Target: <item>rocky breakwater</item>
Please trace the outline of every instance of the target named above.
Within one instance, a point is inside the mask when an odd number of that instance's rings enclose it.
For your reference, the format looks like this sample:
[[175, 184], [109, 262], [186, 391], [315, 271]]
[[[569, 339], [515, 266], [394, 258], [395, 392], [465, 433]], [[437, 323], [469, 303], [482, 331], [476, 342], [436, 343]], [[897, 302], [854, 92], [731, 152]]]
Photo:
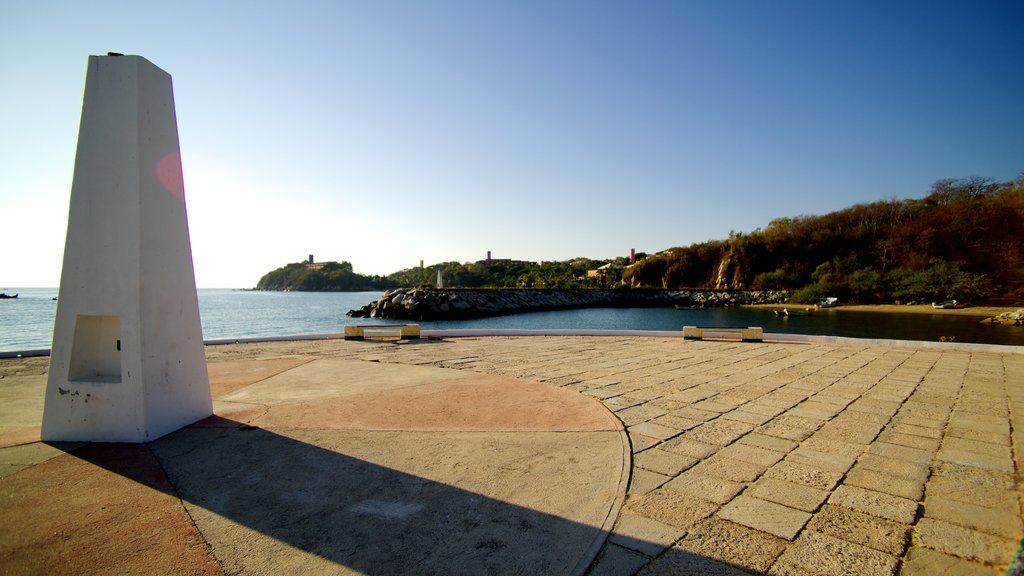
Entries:
[[528, 312], [595, 307], [665, 307], [675, 305], [701, 307], [713, 307], [781, 303], [786, 301], [787, 293], [779, 291], [709, 291], [687, 290], [557, 290], [535, 289], [448, 289], [408, 288], [385, 292], [380, 298], [357, 310], [349, 310], [348, 315], [352, 317], [415, 320], [435, 320], [468, 319]]

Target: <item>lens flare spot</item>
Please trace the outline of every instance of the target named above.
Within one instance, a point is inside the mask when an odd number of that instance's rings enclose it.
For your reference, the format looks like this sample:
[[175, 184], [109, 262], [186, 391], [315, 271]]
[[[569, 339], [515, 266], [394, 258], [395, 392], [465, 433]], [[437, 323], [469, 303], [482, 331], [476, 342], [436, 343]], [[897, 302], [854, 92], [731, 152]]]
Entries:
[[163, 156], [158, 162], [156, 168], [157, 175], [160, 182], [163, 187], [174, 196], [180, 200], [184, 201], [184, 186], [181, 165], [180, 154], [176, 152]]

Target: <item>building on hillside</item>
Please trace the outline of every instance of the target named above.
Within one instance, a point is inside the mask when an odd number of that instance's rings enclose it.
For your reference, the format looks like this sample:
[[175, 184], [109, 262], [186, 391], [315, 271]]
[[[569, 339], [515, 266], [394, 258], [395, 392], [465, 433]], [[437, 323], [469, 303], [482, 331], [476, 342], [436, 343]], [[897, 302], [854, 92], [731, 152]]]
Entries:
[[304, 267], [308, 269], [318, 270], [323, 268], [324, 263], [314, 263], [314, 255], [310, 254], [308, 257], [308, 261], [304, 262]]
[[587, 278], [596, 278], [605, 277], [612, 272], [621, 269], [621, 267], [613, 262], [610, 262], [594, 270], [587, 270]]

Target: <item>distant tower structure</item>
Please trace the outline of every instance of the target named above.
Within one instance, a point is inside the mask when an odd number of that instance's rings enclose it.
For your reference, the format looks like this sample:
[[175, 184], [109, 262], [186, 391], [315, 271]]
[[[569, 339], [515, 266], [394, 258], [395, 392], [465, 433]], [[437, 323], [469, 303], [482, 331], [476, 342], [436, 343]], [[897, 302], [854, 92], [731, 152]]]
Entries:
[[314, 262], [314, 254], [309, 254], [308, 261], [309, 264], [313, 264]]
[[487, 252], [486, 264], [491, 264], [492, 257], [491, 256], [491, 252], [489, 249]]
[[630, 264], [634, 264], [635, 262], [635, 248], [631, 248], [630, 251], [630, 259], [629, 257]]
[[420, 262], [420, 269], [423, 270], [424, 268], [424, 260], [421, 259]]
[[69, 216], [40, 437], [42, 441], [148, 442], [213, 414], [187, 221], [171, 76], [140, 56], [89, 56], [70, 198]]

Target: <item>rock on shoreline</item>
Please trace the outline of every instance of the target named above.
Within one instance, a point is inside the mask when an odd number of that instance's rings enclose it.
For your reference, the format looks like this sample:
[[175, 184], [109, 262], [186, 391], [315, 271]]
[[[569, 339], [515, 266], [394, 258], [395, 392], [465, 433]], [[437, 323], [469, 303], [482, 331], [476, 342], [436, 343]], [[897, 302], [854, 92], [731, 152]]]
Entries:
[[535, 289], [451, 289], [405, 288], [386, 292], [378, 299], [357, 310], [349, 310], [350, 317], [416, 320], [435, 320], [468, 319], [528, 312], [595, 307], [663, 307], [677, 305], [685, 306], [708, 307], [784, 303], [788, 294], [781, 291], [645, 290], [557, 290]]
[[986, 322], [998, 324], [1021, 326], [1024, 325], [1024, 308], [1015, 311], [1005, 312], [987, 320]]

